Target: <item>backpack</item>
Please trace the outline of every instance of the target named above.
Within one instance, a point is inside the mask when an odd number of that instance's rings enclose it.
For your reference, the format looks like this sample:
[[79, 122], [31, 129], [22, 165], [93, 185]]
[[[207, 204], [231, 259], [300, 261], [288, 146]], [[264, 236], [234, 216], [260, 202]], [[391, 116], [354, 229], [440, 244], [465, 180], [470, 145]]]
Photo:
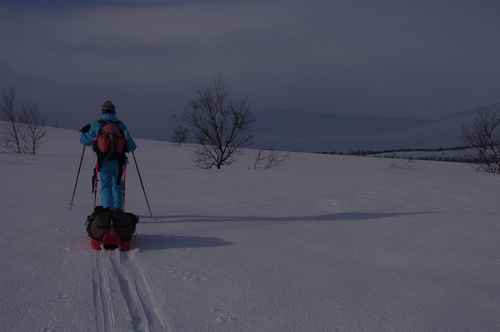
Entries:
[[124, 132], [118, 122], [112, 122], [100, 121], [101, 125], [95, 144], [95, 149], [98, 154], [105, 156], [109, 159], [116, 159], [124, 155], [127, 147], [127, 143]]
[[87, 232], [89, 237], [98, 241], [102, 241], [106, 233], [113, 230], [118, 234], [121, 241], [130, 241], [135, 233], [136, 225], [139, 221], [139, 217], [133, 214], [117, 210], [115, 211], [97, 206], [92, 214], [87, 217]]

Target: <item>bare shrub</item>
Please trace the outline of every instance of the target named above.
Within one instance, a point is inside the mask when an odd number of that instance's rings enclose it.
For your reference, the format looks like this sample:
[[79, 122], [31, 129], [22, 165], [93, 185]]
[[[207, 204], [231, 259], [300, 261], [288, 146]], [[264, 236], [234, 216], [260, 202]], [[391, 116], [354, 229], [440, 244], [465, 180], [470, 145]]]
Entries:
[[215, 80], [203, 91], [198, 92], [198, 95], [190, 103], [186, 115], [186, 123], [195, 140], [200, 146], [195, 153], [195, 162], [198, 167], [208, 169], [214, 167], [218, 169], [225, 165], [230, 165], [235, 161], [236, 153], [244, 146], [252, 141], [252, 135], [248, 132], [253, 121], [249, 107], [246, 100], [235, 100], [231, 99], [225, 86], [221, 80]]
[[281, 152], [273, 150], [259, 150], [256, 155], [254, 162], [253, 169], [268, 169], [280, 166], [282, 164], [289, 159], [289, 153]]
[[23, 149], [21, 139], [19, 124], [19, 116], [17, 107], [16, 102], [16, 93], [14, 89], [10, 89], [2, 93], [0, 107], [1, 115], [0, 119], [5, 122], [2, 127], [1, 140], [3, 147], [9, 151], [19, 153], [23, 153]]
[[189, 135], [189, 129], [186, 127], [182, 125], [178, 125], [173, 131], [172, 136], [172, 141], [176, 143], [181, 144], [185, 143], [188, 139]]
[[500, 113], [497, 111], [488, 110], [479, 112], [476, 118], [470, 126], [463, 128], [463, 137], [466, 143], [474, 149], [475, 161], [480, 165], [480, 169], [494, 173], [500, 173]]
[[45, 118], [44, 118], [36, 105], [30, 106], [25, 106], [20, 110], [17, 103], [16, 93], [14, 89], [10, 89], [2, 94], [0, 104], [0, 120], [4, 121], [0, 138], [0, 142], [6, 150], [17, 153], [28, 153], [35, 154], [43, 143], [47, 133]]
[[40, 146], [45, 142], [45, 138], [47, 134], [46, 121], [36, 105], [31, 105], [33, 106], [24, 107], [22, 112], [20, 115], [21, 129], [21, 139], [23, 147], [23, 151], [27, 153], [36, 154]]

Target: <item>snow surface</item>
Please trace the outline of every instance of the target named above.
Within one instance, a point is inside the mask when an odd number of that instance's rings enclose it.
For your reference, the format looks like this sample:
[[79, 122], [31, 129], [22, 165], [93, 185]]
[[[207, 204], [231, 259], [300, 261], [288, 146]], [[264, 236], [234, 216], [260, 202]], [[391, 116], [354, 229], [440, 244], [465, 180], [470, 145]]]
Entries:
[[[143, 217], [138, 227], [135, 249], [129, 253], [89, 251], [84, 225], [85, 218], [91, 212], [90, 175], [95, 158], [87, 151], [74, 210], [68, 208], [80, 151], [77, 132], [51, 129], [49, 142], [41, 155], [34, 157], [0, 153], [2, 230], [0, 238], [1, 262], [0, 285], [0, 331], [379, 331], [500, 331], [500, 177], [478, 173], [469, 165], [461, 164], [415, 161], [407, 168], [407, 162], [373, 158], [292, 153], [285, 164], [271, 170], [252, 170], [255, 151], [247, 150], [241, 155], [239, 163], [221, 171], [196, 169], [192, 163], [192, 146], [177, 146], [169, 143], [139, 140], [137, 154], [151, 201], [155, 218]], [[148, 215], [135, 170], [131, 163], [128, 173], [127, 209], [141, 215]]]

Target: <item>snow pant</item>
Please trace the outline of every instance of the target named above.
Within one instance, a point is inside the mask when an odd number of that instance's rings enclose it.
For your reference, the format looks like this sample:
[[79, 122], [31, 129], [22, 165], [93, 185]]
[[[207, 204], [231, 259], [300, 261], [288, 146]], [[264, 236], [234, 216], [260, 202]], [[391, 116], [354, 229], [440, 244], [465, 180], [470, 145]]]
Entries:
[[118, 160], [108, 160], [102, 162], [99, 170], [100, 182], [101, 185], [100, 190], [101, 203], [102, 207], [107, 208], [112, 208], [123, 209], [123, 188], [120, 176], [120, 166]]

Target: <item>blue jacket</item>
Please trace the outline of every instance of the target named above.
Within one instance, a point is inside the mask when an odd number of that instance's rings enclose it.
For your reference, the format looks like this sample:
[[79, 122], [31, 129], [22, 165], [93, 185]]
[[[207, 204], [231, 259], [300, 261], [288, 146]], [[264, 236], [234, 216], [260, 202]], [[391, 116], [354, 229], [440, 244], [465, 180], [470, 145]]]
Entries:
[[[123, 131], [127, 142], [127, 152], [133, 152], [137, 147], [127, 128], [125, 124], [118, 119], [115, 114], [103, 113], [100, 120], [108, 121], [117, 122], [120, 127]], [[98, 135], [101, 128], [101, 123], [97, 120], [91, 124], [91, 127], [88, 132], [81, 134], [80, 140], [81, 144], [89, 146], [93, 144], [97, 138]]]

